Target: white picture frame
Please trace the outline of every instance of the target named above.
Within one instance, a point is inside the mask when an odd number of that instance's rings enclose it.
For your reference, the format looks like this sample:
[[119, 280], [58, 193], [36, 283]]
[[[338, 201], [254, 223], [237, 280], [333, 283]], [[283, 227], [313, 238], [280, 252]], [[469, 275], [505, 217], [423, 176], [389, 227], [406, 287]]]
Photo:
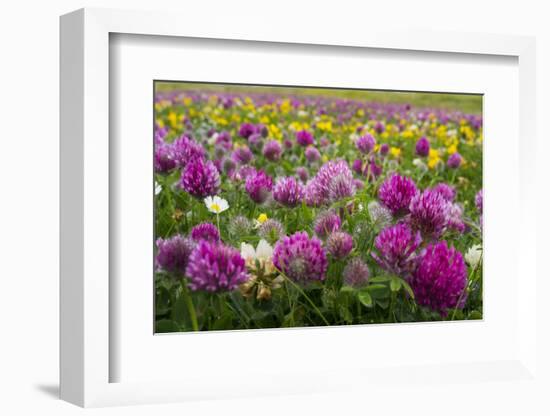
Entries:
[[[234, 31], [235, 22], [205, 26], [200, 19], [186, 19], [185, 27], [181, 25], [182, 17], [174, 14], [100, 9], [83, 9], [61, 17], [61, 331], [60, 348], [61, 398], [83, 407], [191, 400], [200, 398], [338, 391], [352, 386], [373, 388], [374, 380], [386, 380], [406, 372], [421, 383], [432, 383], [439, 373], [452, 372], [458, 379], [466, 381], [470, 372], [484, 372], [489, 380], [501, 378], [510, 381], [539, 383], [537, 371], [536, 281], [537, 276], [534, 245], [537, 220], [529, 208], [534, 204], [534, 190], [535, 114], [535, 40], [529, 37], [461, 33], [405, 32], [350, 27], [329, 36], [323, 27], [312, 25], [307, 32], [290, 27], [283, 31], [268, 22], [252, 27], [243, 35]], [[496, 362], [422, 364], [408, 369], [369, 368], [370, 378], [360, 377], [361, 369], [331, 369], [328, 374], [333, 382], [318, 382], [318, 374], [293, 374], [291, 383], [288, 374], [272, 375], [271, 385], [285, 385], [277, 390], [237, 380], [232, 388], [224, 392], [212, 388], [208, 379], [193, 379], [177, 381], [111, 382], [110, 366], [117, 357], [110, 348], [110, 269], [109, 234], [110, 220], [110, 195], [109, 120], [109, 36], [116, 33], [141, 35], [265, 42], [395, 50], [423, 51], [458, 54], [501, 55], [518, 58], [519, 72], [519, 147], [519, 172], [518, 265], [516, 273], [521, 269], [525, 283], [517, 292], [518, 346], [508, 359]]]

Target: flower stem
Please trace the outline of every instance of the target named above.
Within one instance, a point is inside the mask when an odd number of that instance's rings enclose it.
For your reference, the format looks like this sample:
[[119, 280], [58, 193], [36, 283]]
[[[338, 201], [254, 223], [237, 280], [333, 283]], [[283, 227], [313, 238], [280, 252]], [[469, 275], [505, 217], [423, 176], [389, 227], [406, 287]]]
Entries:
[[199, 329], [195, 308], [187, 287], [184, 282], [183, 284], [182, 282], [182, 294], [190, 316], [193, 331], [198, 331]]
[[279, 271], [285, 280], [288, 282], [298, 290], [305, 298], [310, 304], [323, 321], [325, 325], [330, 326], [330, 324], [318, 308], [302, 289], [300, 286], [295, 283], [284, 274]]

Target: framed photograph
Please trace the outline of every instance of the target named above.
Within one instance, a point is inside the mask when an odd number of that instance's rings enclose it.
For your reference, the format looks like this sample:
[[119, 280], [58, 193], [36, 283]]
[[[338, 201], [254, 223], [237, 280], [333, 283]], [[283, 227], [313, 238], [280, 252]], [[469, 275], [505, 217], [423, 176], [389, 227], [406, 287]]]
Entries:
[[61, 17], [61, 398], [84, 407], [286, 394], [368, 390], [381, 393], [397, 378], [402, 392], [434, 383], [464, 382], [497, 397], [498, 382], [537, 384], [535, 298], [537, 277], [534, 258], [536, 219], [529, 208], [532, 190], [535, 101], [534, 39], [504, 35], [400, 33], [350, 28], [327, 40], [324, 30], [313, 24], [306, 37], [296, 28], [282, 33], [267, 23], [241, 37], [224, 24], [207, 30], [197, 21], [181, 27], [178, 15], [86, 9]]

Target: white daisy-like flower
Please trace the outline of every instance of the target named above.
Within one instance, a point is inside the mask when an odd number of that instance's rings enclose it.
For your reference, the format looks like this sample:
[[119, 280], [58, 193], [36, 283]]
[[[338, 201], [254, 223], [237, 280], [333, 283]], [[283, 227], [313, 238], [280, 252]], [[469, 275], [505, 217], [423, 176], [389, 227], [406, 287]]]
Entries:
[[224, 199], [217, 196], [211, 197], [213, 196], [209, 196], [204, 199], [204, 202], [210, 212], [217, 214], [219, 214], [229, 208], [229, 204], [228, 204], [227, 200]]
[[476, 244], [469, 248], [467, 252], [466, 252], [464, 256], [465, 260], [472, 268], [476, 267], [479, 263], [481, 259], [482, 255], [482, 246], [478, 244]]
[[155, 195], [159, 195], [162, 190], [162, 185], [161, 185], [157, 182], [155, 180]]

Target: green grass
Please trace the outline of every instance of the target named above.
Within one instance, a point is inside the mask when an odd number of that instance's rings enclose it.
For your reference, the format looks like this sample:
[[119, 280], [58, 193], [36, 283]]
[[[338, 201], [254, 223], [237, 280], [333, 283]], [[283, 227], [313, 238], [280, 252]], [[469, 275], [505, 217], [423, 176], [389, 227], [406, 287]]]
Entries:
[[278, 87], [247, 85], [182, 82], [170, 82], [156, 81], [155, 85], [156, 91], [189, 90], [195, 90], [214, 91], [222, 93], [261, 93], [278, 94], [282, 96], [295, 95], [324, 96], [385, 103], [410, 104], [415, 107], [429, 107], [460, 111], [473, 114], [480, 114], [482, 110], [482, 95], [478, 94], [439, 93], [421, 92], [384, 91], [370, 90], [326, 88], [290, 87]]

